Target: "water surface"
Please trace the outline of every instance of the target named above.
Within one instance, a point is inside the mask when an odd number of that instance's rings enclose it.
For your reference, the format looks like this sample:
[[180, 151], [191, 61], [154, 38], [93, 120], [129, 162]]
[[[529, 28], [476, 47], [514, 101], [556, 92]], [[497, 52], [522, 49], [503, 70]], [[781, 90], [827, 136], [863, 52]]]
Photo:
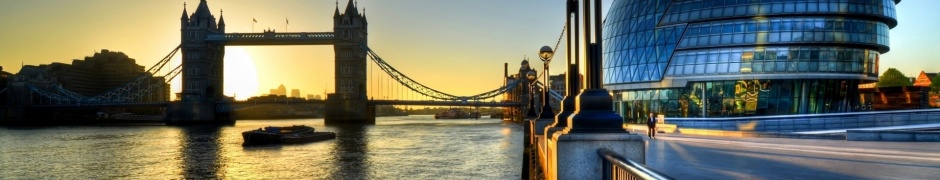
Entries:
[[[479, 179], [518, 179], [521, 166], [522, 144], [522, 128], [520, 124], [508, 123], [495, 119], [463, 120], [434, 120], [432, 116], [378, 117], [376, 125], [356, 126], [324, 126], [323, 119], [283, 120], [240, 120], [233, 126], [216, 127], [212, 126], [175, 127], [171, 126], [69, 126], [30, 128], [0, 127], [0, 179], [194, 179], [220, 178], [229, 179]], [[337, 139], [297, 145], [280, 145], [253, 147], [243, 147], [241, 132], [269, 125], [284, 126], [301, 124], [311, 126], [318, 130], [337, 132]]]

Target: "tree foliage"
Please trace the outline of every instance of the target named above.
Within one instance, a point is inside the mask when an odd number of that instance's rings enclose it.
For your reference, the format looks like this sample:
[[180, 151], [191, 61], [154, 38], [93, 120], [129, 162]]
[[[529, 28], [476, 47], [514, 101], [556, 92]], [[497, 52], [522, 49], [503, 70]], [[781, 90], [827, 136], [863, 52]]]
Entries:
[[931, 77], [931, 83], [930, 88], [931, 86], [931, 92], [938, 93], [940, 93], [940, 73], [939, 73], [933, 77]]
[[910, 79], [898, 70], [893, 68], [889, 68], [879, 77], [879, 81], [877, 83], [877, 87], [886, 87], [907, 86], [912, 86], [913, 84]]

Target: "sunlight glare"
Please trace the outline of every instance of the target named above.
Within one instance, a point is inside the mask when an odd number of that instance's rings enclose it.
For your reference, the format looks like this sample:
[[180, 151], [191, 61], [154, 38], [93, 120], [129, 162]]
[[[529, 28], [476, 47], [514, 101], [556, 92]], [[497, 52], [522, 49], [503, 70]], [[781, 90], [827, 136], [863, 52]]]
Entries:
[[225, 65], [224, 74], [224, 94], [227, 96], [235, 96], [235, 100], [245, 100], [250, 97], [258, 95], [258, 90], [259, 86], [257, 70], [254, 62], [251, 57], [245, 49], [240, 47], [226, 47], [224, 60]]

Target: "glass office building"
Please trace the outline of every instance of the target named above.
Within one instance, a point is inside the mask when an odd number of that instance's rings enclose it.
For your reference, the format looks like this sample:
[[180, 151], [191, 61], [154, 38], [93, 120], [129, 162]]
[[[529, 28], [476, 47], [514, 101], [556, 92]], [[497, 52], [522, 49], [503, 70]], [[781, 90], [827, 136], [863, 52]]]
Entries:
[[850, 112], [859, 108], [858, 84], [877, 81], [879, 56], [889, 51], [888, 30], [896, 26], [895, 7], [898, 0], [619, 0], [613, 2], [604, 22], [604, 85], [614, 95], [616, 111], [629, 122], [643, 122], [649, 112], [662, 114], [668, 117], [709, 118]]

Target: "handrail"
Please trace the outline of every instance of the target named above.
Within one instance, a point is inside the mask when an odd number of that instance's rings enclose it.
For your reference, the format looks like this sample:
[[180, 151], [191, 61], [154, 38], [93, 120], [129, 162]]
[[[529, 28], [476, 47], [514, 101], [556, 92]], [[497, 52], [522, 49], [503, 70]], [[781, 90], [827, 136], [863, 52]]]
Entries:
[[788, 115], [760, 116], [727, 117], [694, 118], [666, 117], [670, 120], [683, 120], [690, 121], [688, 120], [699, 121], [727, 121], [750, 120], [772, 119], [791, 118], [806, 118], [823, 117], [844, 116], [867, 115], [889, 114], [900, 113], [910, 113], [933, 112], [940, 112], [940, 109], [935, 108], [933, 109], [924, 109], [902, 110], [880, 111], [849, 112], [845, 113], [830, 113], [810, 114]]
[[631, 160], [622, 158], [621, 156], [610, 150], [605, 148], [602, 148], [597, 151], [602, 160], [602, 179], [627, 179], [634, 180], [632, 179], [653, 180], [668, 180], [675, 179], [665, 174], [652, 169], [644, 165], [635, 162]]

